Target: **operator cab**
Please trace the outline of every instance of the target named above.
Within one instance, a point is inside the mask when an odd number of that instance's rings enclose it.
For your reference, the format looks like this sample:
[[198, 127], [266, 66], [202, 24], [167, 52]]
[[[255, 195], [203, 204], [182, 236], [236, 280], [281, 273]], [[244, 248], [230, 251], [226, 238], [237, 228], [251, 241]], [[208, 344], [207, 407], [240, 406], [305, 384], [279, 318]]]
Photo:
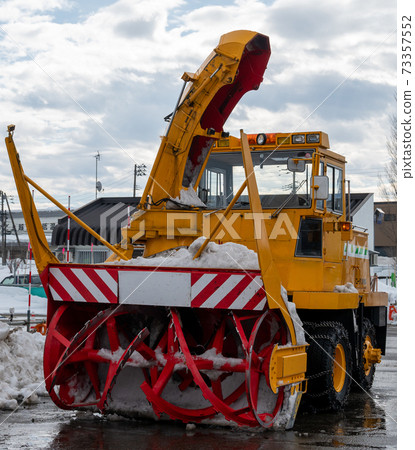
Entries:
[[[328, 135], [321, 132], [290, 134], [285, 133], [248, 135], [248, 141], [251, 147], [251, 152], [262, 208], [275, 210], [290, 209], [309, 209], [313, 207], [318, 210], [332, 212], [337, 215], [342, 215], [344, 202], [343, 177], [344, 160], [335, 161], [338, 155], [329, 151]], [[209, 209], [225, 209], [232, 200], [235, 193], [246, 179], [239, 139], [232, 137], [221, 139], [215, 143], [200, 179], [198, 187], [198, 195]], [[235, 205], [233, 209], [249, 209], [249, 198], [246, 188]]]

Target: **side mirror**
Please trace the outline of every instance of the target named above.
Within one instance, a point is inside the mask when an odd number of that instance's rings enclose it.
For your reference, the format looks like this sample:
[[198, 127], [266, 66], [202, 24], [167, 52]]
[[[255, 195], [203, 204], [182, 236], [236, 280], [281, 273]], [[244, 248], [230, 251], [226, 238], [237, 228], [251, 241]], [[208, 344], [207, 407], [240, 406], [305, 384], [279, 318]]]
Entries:
[[329, 180], [328, 176], [314, 176], [313, 181], [313, 188], [315, 189], [315, 193], [314, 195], [316, 200], [327, 200], [329, 196]]
[[287, 167], [289, 171], [294, 172], [304, 172], [305, 170], [305, 160], [303, 160], [295, 158], [289, 158], [287, 162]]

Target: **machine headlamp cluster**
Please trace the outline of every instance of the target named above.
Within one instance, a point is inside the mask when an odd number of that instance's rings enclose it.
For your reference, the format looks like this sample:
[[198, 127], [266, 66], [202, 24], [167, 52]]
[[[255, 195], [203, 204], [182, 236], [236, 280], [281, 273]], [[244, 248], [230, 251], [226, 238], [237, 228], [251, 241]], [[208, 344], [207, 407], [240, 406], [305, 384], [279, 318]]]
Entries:
[[[328, 146], [322, 138], [320, 132], [313, 132], [311, 133], [297, 133], [293, 134], [287, 133], [268, 133], [248, 134], [247, 137], [250, 146], [256, 147], [277, 145], [279, 147], [303, 145], [321, 145], [328, 148]], [[222, 133], [221, 138], [215, 144], [216, 147], [231, 147], [235, 145], [240, 145], [235, 142], [231, 142], [234, 138], [228, 139], [230, 133]]]
[[[279, 136], [274, 133], [267, 134], [263, 133], [260, 133], [255, 136], [255, 143], [260, 146], [268, 144], [276, 144], [280, 146], [284, 145], [315, 144], [320, 144], [320, 133], [303, 133], [281, 136]], [[247, 137], [251, 137], [250, 144], [254, 143], [251, 135]]]

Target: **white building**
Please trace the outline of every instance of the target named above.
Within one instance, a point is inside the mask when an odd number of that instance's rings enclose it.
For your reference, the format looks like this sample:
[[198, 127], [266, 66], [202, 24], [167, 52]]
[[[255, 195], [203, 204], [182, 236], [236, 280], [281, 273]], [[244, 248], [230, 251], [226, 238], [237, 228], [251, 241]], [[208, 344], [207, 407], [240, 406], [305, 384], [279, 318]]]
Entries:
[[352, 193], [350, 205], [351, 205], [351, 216], [354, 227], [369, 234], [368, 239], [368, 248], [370, 251], [374, 251], [374, 203], [374, 193]]
[[[50, 242], [53, 230], [57, 224], [59, 219], [65, 216], [61, 210], [39, 210], [38, 213], [41, 221], [42, 227], [45, 233], [47, 240]], [[26, 226], [23, 215], [22, 211], [12, 211], [12, 215], [13, 219], [17, 232], [20, 241], [28, 242], [28, 238]], [[8, 212], [7, 213], [7, 231], [8, 233], [7, 240], [14, 241], [16, 240], [15, 235], [13, 228], [13, 224]]]

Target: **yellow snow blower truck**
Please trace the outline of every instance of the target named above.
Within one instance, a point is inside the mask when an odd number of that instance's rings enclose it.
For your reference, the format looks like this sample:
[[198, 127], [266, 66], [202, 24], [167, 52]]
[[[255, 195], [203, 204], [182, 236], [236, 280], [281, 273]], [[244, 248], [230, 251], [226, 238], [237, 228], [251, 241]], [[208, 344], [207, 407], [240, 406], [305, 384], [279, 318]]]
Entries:
[[[385, 350], [387, 294], [371, 291], [368, 251], [368, 235], [354, 227], [346, 210], [345, 158], [329, 149], [329, 137], [322, 131], [228, 135], [222, 127], [243, 94], [260, 86], [271, 53], [268, 37], [249, 30], [226, 33], [196, 73], [183, 73], [183, 87], [173, 112], [165, 118], [168, 124], [141, 200], [117, 244], [107, 242], [25, 174], [13, 140], [15, 126], [10, 124], [6, 144], [37, 267], [48, 298], [47, 334], [44, 352], [44, 372], [47, 389], [55, 404], [64, 409], [86, 409], [185, 422], [292, 428], [301, 398], [318, 410], [340, 409], [345, 405], [352, 383], [366, 390], [371, 387], [376, 366]], [[29, 185], [33, 186], [113, 252], [104, 264], [74, 264], [58, 262], [46, 241]], [[138, 248], [144, 248], [143, 256], [135, 257]]]

